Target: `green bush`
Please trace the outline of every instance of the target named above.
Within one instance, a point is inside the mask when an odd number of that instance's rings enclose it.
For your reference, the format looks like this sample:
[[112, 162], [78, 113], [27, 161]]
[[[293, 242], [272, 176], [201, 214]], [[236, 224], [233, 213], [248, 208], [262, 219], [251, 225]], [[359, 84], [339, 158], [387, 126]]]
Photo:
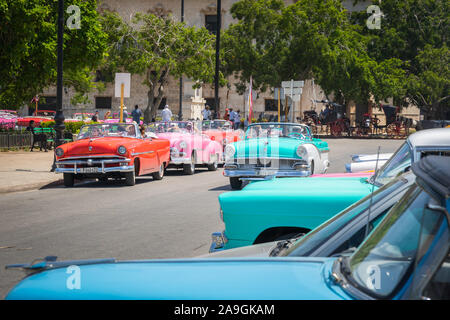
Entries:
[[[80, 129], [85, 123], [82, 121], [78, 121], [76, 122], [66, 122], [64, 123], [65, 127], [65, 131], [71, 132], [73, 134], [78, 133]], [[47, 128], [45, 127], [49, 127], [53, 128], [55, 124], [55, 121], [53, 120], [49, 120], [51, 121], [46, 121], [41, 123], [42, 127]]]

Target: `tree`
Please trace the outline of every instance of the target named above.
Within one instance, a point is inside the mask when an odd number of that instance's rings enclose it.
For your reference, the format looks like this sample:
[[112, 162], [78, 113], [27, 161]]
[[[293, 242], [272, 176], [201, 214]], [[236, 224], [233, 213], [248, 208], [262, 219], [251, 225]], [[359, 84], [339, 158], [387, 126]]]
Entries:
[[215, 53], [215, 37], [204, 28], [191, 27], [179, 22], [174, 21], [171, 17], [158, 17], [152, 14], [136, 14], [131, 23], [126, 23], [117, 13], [105, 12], [103, 19], [103, 26], [109, 37], [110, 49], [108, 53], [109, 57], [104, 69], [109, 74], [122, 70], [135, 74], [142, 75], [144, 79], [143, 84], [149, 88], [147, 93], [148, 101], [147, 106], [144, 112], [144, 121], [149, 122], [156, 114], [170, 76], [177, 78], [185, 75], [197, 82], [212, 83], [214, 79]]
[[[0, 43], [0, 65], [2, 69], [0, 76], [0, 106], [11, 108], [17, 108], [28, 102], [37, 94], [56, 82], [57, 12], [58, 0], [0, 0]], [[81, 28], [71, 30], [65, 26], [64, 43], [64, 85], [74, 87], [80, 96], [95, 88], [91, 71], [95, 69], [103, 59], [106, 48], [106, 35], [102, 31], [97, 10], [97, 0], [74, 0], [69, 4], [76, 5], [80, 8], [81, 20]], [[70, 14], [66, 14], [67, 19]]]
[[254, 80], [254, 88], [264, 91], [269, 87], [279, 87], [282, 80], [314, 78], [327, 94], [334, 94], [336, 100], [347, 104], [350, 100], [366, 103], [373, 96], [377, 101], [398, 93], [390, 88], [402, 88], [401, 82], [403, 74], [399, 67], [401, 61], [394, 59], [377, 62], [367, 54], [368, 37], [358, 33], [356, 27], [350, 23], [347, 13], [338, 0], [301, 0], [287, 7], [282, 0], [241, 0], [232, 6], [231, 13], [238, 22], [230, 26], [225, 35], [224, 41], [228, 58], [225, 63], [227, 75], [232, 73], [239, 80], [236, 86], [242, 93], [251, 74]]
[[406, 105], [412, 102], [418, 106], [426, 116], [434, 119], [443, 118], [445, 112], [449, 110], [449, 71], [448, 67], [449, 57], [450, 14], [450, 2], [446, 0], [384, 0], [372, 2], [379, 6], [383, 15], [381, 19], [381, 28], [371, 30], [365, 27], [365, 21], [368, 15], [364, 12], [352, 14], [352, 22], [359, 27], [359, 32], [370, 39], [368, 47], [368, 54], [378, 62], [394, 58], [403, 61], [402, 68], [405, 74], [405, 88], [404, 95], [396, 100], [399, 105]]

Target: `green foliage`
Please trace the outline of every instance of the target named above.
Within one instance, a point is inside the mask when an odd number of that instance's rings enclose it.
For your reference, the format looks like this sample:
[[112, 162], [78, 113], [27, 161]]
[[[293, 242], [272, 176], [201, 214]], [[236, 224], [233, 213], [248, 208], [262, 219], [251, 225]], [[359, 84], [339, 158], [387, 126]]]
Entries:
[[379, 6], [383, 15], [380, 29], [371, 30], [365, 27], [365, 21], [368, 16], [366, 12], [352, 13], [352, 20], [361, 34], [368, 37], [368, 54], [379, 63], [388, 59], [397, 59], [404, 62], [401, 67], [405, 74], [404, 85], [400, 90], [397, 101], [405, 106], [411, 102], [420, 107], [425, 114], [434, 119], [443, 118], [445, 112], [450, 111], [449, 100], [449, 63], [450, 7], [450, 2], [446, 0], [382, 0], [384, 1], [372, 1]]
[[[70, 121], [72, 122], [66, 122], [64, 123], [65, 127], [65, 131], [66, 131], [70, 132], [74, 134], [78, 132], [82, 126], [87, 124], [82, 121], [78, 121], [74, 122]], [[49, 120], [51, 121], [45, 121], [41, 123], [41, 126], [44, 128], [53, 128], [55, 124], [55, 121], [53, 120]]]
[[[0, 76], [0, 107], [17, 108], [30, 101], [32, 97], [41, 92], [47, 87], [56, 83], [57, 27], [57, 0], [0, 0], [0, 37], [2, 45], [0, 47], [0, 65], [2, 69]], [[107, 37], [102, 30], [97, 11], [97, 0], [73, 0], [65, 6], [74, 5], [79, 6], [81, 14], [81, 29], [71, 30], [65, 26], [64, 43], [64, 85], [73, 87], [81, 93], [85, 93], [95, 86], [92, 82], [91, 70], [95, 69], [104, 57]], [[70, 16], [66, 12], [65, 19]]]
[[238, 81], [235, 86], [241, 93], [245, 90], [248, 79], [252, 74], [255, 90], [265, 91], [270, 87], [279, 87], [282, 80], [314, 78], [327, 94], [334, 94], [336, 100], [346, 103], [350, 101], [366, 102], [373, 96], [377, 101], [398, 94], [401, 88], [404, 74], [400, 66], [402, 62], [397, 59], [386, 59], [378, 62], [367, 54], [369, 38], [359, 33], [357, 28], [350, 23], [347, 13], [338, 0], [301, 0], [291, 5], [285, 6], [283, 1], [275, 0], [241, 0], [232, 6], [231, 13], [238, 22], [231, 25], [224, 35], [224, 44], [223, 55], [226, 60], [224, 69], [227, 74], [233, 74]]
[[109, 44], [108, 58], [103, 71], [110, 81], [115, 72], [124, 71], [144, 76], [144, 83], [148, 88], [148, 105], [144, 112], [146, 122], [156, 115], [157, 110], [164, 93], [164, 87], [168, 82], [170, 76], [177, 78], [183, 75], [188, 77], [195, 81], [201, 82], [212, 83], [214, 79], [214, 71], [215, 37], [204, 28], [199, 28], [175, 21], [170, 17], [163, 18], [150, 14], [136, 14], [131, 23], [127, 23], [116, 13], [107, 12], [103, 15], [102, 22], [104, 31], [108, 34]]

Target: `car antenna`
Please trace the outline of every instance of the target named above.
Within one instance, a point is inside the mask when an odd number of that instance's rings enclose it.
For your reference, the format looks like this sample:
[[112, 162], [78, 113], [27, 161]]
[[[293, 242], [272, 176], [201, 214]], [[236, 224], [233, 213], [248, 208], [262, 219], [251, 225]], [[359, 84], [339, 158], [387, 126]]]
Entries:
[[[370, 218], [373, 201], [373, 196], [375, 184], [372, 184], [372, 188], [371, 193], [369, 207], [368, 209], [367, 222], [366, 226], [364, 239], [366, 239], [368, 235], [369, 230]], [[378, 168], [379, 157], [380, 151], [380, 146], [378, 146], [377, 154], [377, 158], [375, 168], [375, 172], [377, 172]]]

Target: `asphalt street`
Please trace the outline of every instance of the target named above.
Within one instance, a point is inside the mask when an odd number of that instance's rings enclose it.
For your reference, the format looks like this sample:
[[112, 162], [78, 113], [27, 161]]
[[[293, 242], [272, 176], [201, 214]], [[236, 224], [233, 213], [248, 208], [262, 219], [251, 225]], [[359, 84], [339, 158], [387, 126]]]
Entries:
[[[58, 186], [31, 191], [9, 193], [0, 195], [0, 298], [4, 298], [7, 293], [24, 275], [20, 270], [4, 270], [6, 264], [31, 262], [36, 259], [55, 254], [61, 260], [84, 259], [94, 258], [139, 259], [191, 257], [208, 253], [211, 232], [224, 230], [224, 226], [219, 217], [218, 194], [231, 191], [227, 179], [222, 174], [223, 168], [213, 173], [201, 168], [194, 176], [184, 176], [181, 171], [169, 170], [163, 180], [154, 182], [151, 176], [138, 177], [136, 185], [131, 187], [112, 181], [106, 183], [94, 182], [81, 183], [70, 189]], [[345, 172], [344, 164], [349, 162], [352, 154], [376, 153], [379, 145], [382, 153], [394, 152], [403, 140], [387, 140], [329, 139], [331, 167], [328, 172], [332, 173]]]

